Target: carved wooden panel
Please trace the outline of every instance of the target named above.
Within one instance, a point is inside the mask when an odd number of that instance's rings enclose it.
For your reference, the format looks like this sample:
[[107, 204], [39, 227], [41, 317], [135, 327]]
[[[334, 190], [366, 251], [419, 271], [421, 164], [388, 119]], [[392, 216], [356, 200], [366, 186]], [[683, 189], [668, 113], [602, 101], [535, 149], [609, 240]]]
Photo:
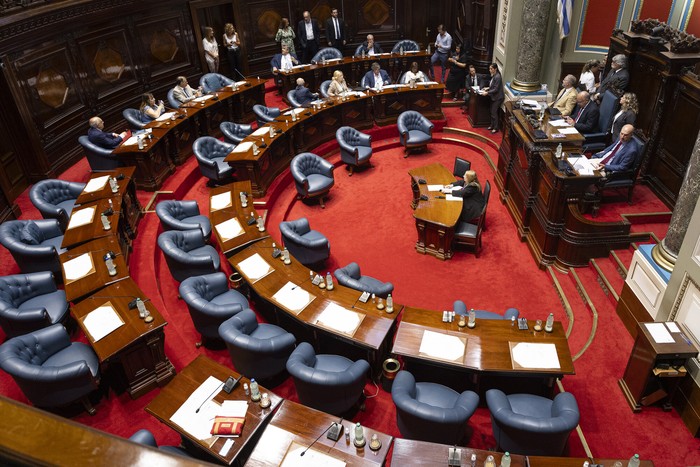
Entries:
[[150, 79], [165, 79], [174, 86], [175, 77], [187, 66], [191, 66], [196, 51], [189, 46], [192, 42], [192, 37], [189, 33], [190, 26], [186, 22], [186, 17], [180, 12], [169, 12], [165, 15], [154, 15], [137, 21], [134, 26], [134, 32], [136, 36], [136, 40], [143, 54], [142, 61], [142, 68], [139, 68], [141, 75], [139, 79], [146, 82]]
[[278, 0], [276, 1], [266, 1], [250, 2], [246, 4], [247, 12], [249, 18], [248, 29], [248, 35], [253, 44], [256, 53], [261, 49], [267, 49], [274, 50], [274, 54], [278, 52], [277, 44], [274, 39], [282, 18], [287, 17], [296, 33], [296, 24], [301, 18], [295, 18], [290, 14], [288, 1]]
[[654, 121], [657, 116], [657, 110], [662, 91], [662, 75], [657, 64], [639, 57], [630, 68], [630, 76], [635, 78], [630, 80], [630, 91], [635, 93], [638, 98], [640, 111], [637, 117], [635, 127], [640, 130], [646, 135], [650, 135]]

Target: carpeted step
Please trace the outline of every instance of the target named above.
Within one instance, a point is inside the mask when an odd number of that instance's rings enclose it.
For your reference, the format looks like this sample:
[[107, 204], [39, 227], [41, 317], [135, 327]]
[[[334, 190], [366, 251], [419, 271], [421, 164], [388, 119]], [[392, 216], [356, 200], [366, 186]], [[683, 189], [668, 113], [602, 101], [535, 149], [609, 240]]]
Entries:
[[[584, 350], [591, 334], [591, 330], [593, 326], [593, 318], [590, 310], [580, 296], [571, 273], [564, 273], [553, 268], [550, 270], [554, 274], [561, 289], [562, 296], [561, 301], [569, 306], [571, 314], [568, 321], [568, 337], [570, 351], [573, 359]], [[545, 314], [541, 319], [547, 319]], [[557, 317], [556, 311], [554, 316]]]
[[616, 263], [609, 257], [607, 258], [603, 258], [591, 259], [589, 266], [594, 272], [596, 274], [597, 282], [612, 304], [616, 306], [624, 283], [624, 278], [619, 274]]

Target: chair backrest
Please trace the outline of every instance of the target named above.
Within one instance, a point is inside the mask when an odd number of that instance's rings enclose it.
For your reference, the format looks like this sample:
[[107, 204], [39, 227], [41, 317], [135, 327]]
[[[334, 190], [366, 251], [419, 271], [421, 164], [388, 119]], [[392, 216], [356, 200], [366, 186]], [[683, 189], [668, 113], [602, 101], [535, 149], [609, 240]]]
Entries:
[[418, 51], [419, 47], [418, 43], [412, 40], [403, 39], [397, 42], [393, 47], [391, 52], [394, 53], [400, 52], [400, 49], [403, 47], [404, 52], [411, 51]]
[[174, 96], [174, 89], [170, 89], [167, 93], [167, 99], [171, 108], [175, 109], [179, 108], [181, 104]]
[[361, 55], [362, 50], [363, 46], [362, 42], [356, 49], [354, 55], [357, 56]]
[[466, 171], [470, 170], [471, 166], [470, 161], [464, 159], [457, 156], [455, 159], [453, 169], [453, 175], [457, 177], [463, 177]]
[[103, 171], [112, 170], [123, 166], [123, 165], [120, 159], [113, 155], [112, 149], [106, 149], [92, 143], [89, 139], [87, 135], [83, 135], [78, 138], [79, 143], [84, 149], [90, 168], [94, 171]]
[[332, 47], [326, 47], [321, 49], [312, 57], [311, 62], [316, 63], [320, 62], [325, 59], [326, 60], [339, 58], [343, 57], [342, 53], [337, 49]]
[[144, 128], [146, 124], [142, 120], [142, 116], [141, 111], [137, 109], [128, 108], [124, 109], [122, 113], [124, 118], [128, 123], [132, 129], [137, 130]]
[[349, 126], [344, 126], [339, 128], [336, 132], [336, 137], [339, 141], [341, 140], [348, 145], [353, 146], [358, 146], [362, 144], [360, 138], [362, 134], [361, 132], [354, 128]]
[[404, 112], [400, 114], [397, 120], [397, 126], [402, 133], [404, 127], [407, 130], [411, 130], [419, 128], [426, 120], [430, 124], [432, 123], [422, 115], [416, 111], [409, 110]]
[[478, 228], [477, 237], [481, 235], [481, 233], [484, 224], [490, 196], [491, 188], [490, 180], [485, 182], [483, 193], [484, 201], [484, 205], [478, 224]]
[[610, 130], [614, 116], [617, 110], [619, 101], [619, 97], [608, 90], [603, 96], [599, 109], [598, 131], [604, 133]]
[[231, 144], [222, 142], [216, 138], [209, 136], [203, 136], [198, 138], [193, 145], [193, 151], [197, 159], [210, 160], [216, 158], [224, 158], [233, 150], [234, 146]]
[[640, 171], [645, 154], [646, 145], [643, 140], [636, 135], [633, 135], [633, 140], [638, 144], [639, 150], [632, 169], [634, 176], [633, 178], [636, 179]]
[[296, 96], [296, 89], [292, 89], [287, 92], [287, 99], [291, 106], [295, 108], [297, 108], [301, 107], [301, 104], [297, 101]]
[[227, 77], [221, 74], [217, 73], [208, 73], [203, 75], [200, 79], [199, 83], [205, 93], [209, 93], [217, 91], [220, 89], [233, 83], [233, 81]]
[[331, 83], [331, 80], [326, 80], [321, 83], [319, 91], [323, 98], [329, 97], [328, 96], [328, 90]]
[[299, 154], [293, 158], [290, 165], [290, 169], [293, 175], [296, 173], [306, 175], [321, 173], [324, 173], [325, 160], [321, 157], [313, 153], [307, 152]]
[[234, 144], [238, 144], [247, 136], [251, 134], [253, 130], [252, 125], [235, 123], [235, 122], [224, 121], [220, 124], [220, 128], [225, 139], [227, 143]]
[[253, 112], [255, 113], [258, 124], [260, 126], [273, 121], [281, 113], [279, 108], [272, 108], [264, 106], [256, 103], [253, 107]]

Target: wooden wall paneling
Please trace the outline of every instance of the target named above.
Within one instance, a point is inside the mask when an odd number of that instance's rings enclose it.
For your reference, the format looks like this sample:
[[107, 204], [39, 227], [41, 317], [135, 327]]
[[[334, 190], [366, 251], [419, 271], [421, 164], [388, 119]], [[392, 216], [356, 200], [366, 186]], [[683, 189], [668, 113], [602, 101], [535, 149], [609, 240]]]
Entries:
[[356, 8], [350, 10], [350, 19], [356, 26], [357, 43], [363, 42], [368, 34], [373, 34], [375, 38], [381, 44], [383, 49], [391, 49], [395, 40], [398, 35], [397, 13], [397, 0], [360, 0], [354, 2]]
[[[203, 73], [209, 72], [206, 62], [202, 43], [205, 27], [212, 27], [214, 30], [214, 36], [219, 46], [219, 57], [220, 61], [219, 68], [220, 71], [229, 69], [226, 54], [222, 42], [222, 38], [225, 23], [234, 21], [233, 3], [229, 0], [194, 0], [189, 2], [191, 17], [196, 48]], [[222, 66], [223, 61], [227, 64]]]
[[285, 0], [265, 0], [244, 3], [240, 1], [240, 7], [243, 13], [245, 44], [243, 52], [248, 58], [248, 74], [253, 75], [267, 75], [271, 74], [270, 60], [275, 53], [279, 53], [279, 45], [274, 39], [282, 18], [287, 17], [295, 31], [297, 18], [292, 16], [290, 2]]
[[[38, 158], [26, 156], [32, 154], [30, 141], [24, 130], [19, 113], [15, 105], [4, 73], [0, 73], [0, 102], [3, 102], [3, 108], [0, 114], [0, 168], [0, 188], [9, 203], [14, 204], [15, 199], [29, 186], [29, 181], [26, 175], [29, 171], [28, 166]], [[19, 211], [15, 204], [14, 208], [18, 217]], [[8, 66], [4, 66], [3, 71], [8, 70]]]

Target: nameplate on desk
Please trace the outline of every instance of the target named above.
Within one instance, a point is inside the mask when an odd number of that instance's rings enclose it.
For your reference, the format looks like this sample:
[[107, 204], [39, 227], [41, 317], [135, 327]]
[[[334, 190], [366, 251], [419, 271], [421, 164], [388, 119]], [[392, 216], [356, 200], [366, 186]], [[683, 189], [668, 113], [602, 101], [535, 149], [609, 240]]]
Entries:
[[258, 281], [273, 272], [275, 270], [256, 252], [254, 255], [238, 263], [237, 267], [241, 272], [250, 282], [254, 283]]
[[230, 207], [232, 206], [232, 202], [231, 191], [226, 192], [215, 195], [210, 198], [210, 210], [214, 211]]
[[297, 315], [302, 312], [304, 308], [316, 298], [316, 297], [292, 282], [287, 282], [284, 286], [275, 293], [272, 298], [276, 302], [285, 309]]
[[561, 369], [560, 364], [556, 348], [556, 346], [552, 343], [509, 342], [512, 363], [513, 369]]
[[96, 272], [91, 255], [90, 253], [85, 253], [75, 258], [62, 263], [62, 265], [64, 272], [65, 284], [68, 284]]
[[215, 227], [222, 241], [225, 242], [230, 240], [241, 235], [245, 232], [241, 225], [239, 220], [235, 217], [216, 225]]
[[75, 228], [92, 223], [94, 218], [95, 210], [95, 206], [91, 206], [86, 208], [72, 211], [70, 219], [66, 230]]
[[449, 361], [463, 363], [467, 344], [467, 338], [440, 333], [427, 330], [423, 332], [419, 350], [419, 354], [425, 356], [436, 359]]
[[309, 445], [303, 445], [293, 440], [288, 448], [282, 461], [279, 467], [342, 467], [346, 466], [346, 462], [335, 458], [325, 453], [318, 451], [313, 448], [307, 449]]
[[366, 315], [362, 313], [355, 312], [342, 307], [334, 303], [329, 303], [316, 320], [316, 324], [322, 327], [345, 334], [352, 337], [361, 324]]
[[106, 303], [92, 311], [82, 318], [83, 326], [92, 342], [97, 342], [115, 330], [124, 325], [124, 322], [109, 300]]
[[90, 179], [83, 190], [84, 193], [91, 193], [96, 192], [102, 190], [107, 183], [110, 177], [109, 175], [102, 176]]

